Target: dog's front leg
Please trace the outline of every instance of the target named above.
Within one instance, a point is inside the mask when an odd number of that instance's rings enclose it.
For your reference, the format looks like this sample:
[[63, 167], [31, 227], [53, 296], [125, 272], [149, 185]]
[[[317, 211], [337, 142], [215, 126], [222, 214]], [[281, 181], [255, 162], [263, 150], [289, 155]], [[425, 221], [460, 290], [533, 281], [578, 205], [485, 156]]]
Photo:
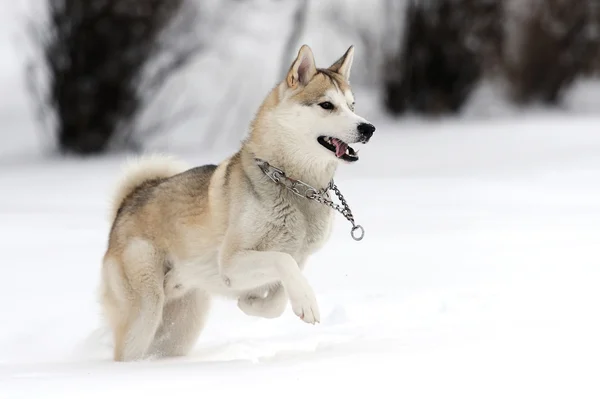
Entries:
[[238, 299], [238, 308], [248, 315], [271, 319], [272, 318], [276, 318], [282, 315], [286, 308], [288, 300], [285, 290], [281, 284], [277, 284], [276, 286], [268, 289], [266, 295], [267, 296], [260, 296], [260, 293], [252, 291], [242, 296]]
[[292, 256], [284, 252], [243, 250], [221, 258], [220, 265], [221, 276], [226, 284], [233, 290], [248, 291], [258, 287], [280, 281], [288, 295], [294, 313], [304, 321], [313, 324], [320, 321], [320, 316], [315, 294]]

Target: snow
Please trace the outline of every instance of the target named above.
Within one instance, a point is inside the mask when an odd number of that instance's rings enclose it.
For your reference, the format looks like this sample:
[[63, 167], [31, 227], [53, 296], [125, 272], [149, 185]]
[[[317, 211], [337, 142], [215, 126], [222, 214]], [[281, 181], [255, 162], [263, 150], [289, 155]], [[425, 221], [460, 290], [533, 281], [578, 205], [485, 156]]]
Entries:
[[[382, 115], [373, 93], [356, 88], [358, 111], [378, 126], [373, 142], [361, 149], [359, 163], [341, 167], [336, 181], [367, 235], [360, 243], [350, 239], [350, 224], [338, 214], [332, 241], [309, 261], [306, 273], [317, 294], [323, 320], [319, 326], [305, 325], [289, 309], [280, 319], [266, 320], [244, 316], [232, 302], [217, 300], [195, 349], [188, 357], [122, 364], [111, 362], [111, 340], [100, 320], [96, 294], [109, 226], [107, 218], [110, 192], [126, 156], [56, 159], [39, 155], [43, 141], [24, 85], [25, 33], [21, 25], [34, 2], [22, 2], [0, 14], [0, 84], [3, 90], [0, 100], [0, 248], [3, 255], [3, 286], [0, 292], [0, 398], [211, 397], [326, 398], [356, 395], [383, 398], [599, 398], [600, 362], [600, 257], [600, 180], [599, 89], [597, 80], [577, 82], [561, 109], [517, 109], [498, 99], [497, 86], [483, 82], [460, 117], [428, 120], [412, 116], [392, 121]], [[194, 108], [199, 116], [174, 127], [170, 134], [157, 137], [150, 147], [173, 152], [194, 164], [217, 162], [234, 150], [259, 102], [281, 69], [281, 49], [288, 37], [282, 31], [294, 9], [294, 1], [272, 10], [269, 0], [241, 3], [215, 35], [216, 48], [208, 51], [169, 85], [148, 114]], [[349, 39], [320, 28], [319, 13], [312, 13], [303, 39], [311, 43], [319, 64], [330, 64], [349, 46]], [[385, 10], [379, 2], [369, 16], [362, 9], [347, 18], [363, 27]], [[367, 67], [357, 47], [357, 73]], [[206, 3], [216, 15], [219, 1]], [[324, 4], [313, 2], [316, 11], [328, 10]]]
[[[269, 320], [247, 317], [231, 302], [216, 300], [207, 326], [193, 352], [188, 357], [121, 364], [110, 361], [110, 338], [99, 321], [96, 295], [101, 257], [106, 246], [108, 193], [117, 178], [123, 156], [86, 160], [30, 160], [0, 170], [0, 238], [3, 244], [5, 286], [0, 293], [0, 398], [154, 397], [196, 394], [200, 396], [326, 397], [349, 395], [422, 398], [445, 397], [477, 398], [598, 397], [600, 310], [598, 247], [600, 236], [600, 138], [597, 134], [598, 116], [545, 115], [482, 122], [449, 120], [436, 122], [376, 120], [378, 130], [372, 142], [362, 149], [359, 163], [341, 167], [337, 183], [366, 231], [365, 240], [355, 243], [350, 237], [350, 224], [339, 215], [331, 242], [310, 260], [306, 273], [317, 294], [323, 317], [319, 326], [305, 325], [288, 309], [280, 319]], [[179, 155], [196, 164], [218, 161], [229, 152], [189, 151]]]

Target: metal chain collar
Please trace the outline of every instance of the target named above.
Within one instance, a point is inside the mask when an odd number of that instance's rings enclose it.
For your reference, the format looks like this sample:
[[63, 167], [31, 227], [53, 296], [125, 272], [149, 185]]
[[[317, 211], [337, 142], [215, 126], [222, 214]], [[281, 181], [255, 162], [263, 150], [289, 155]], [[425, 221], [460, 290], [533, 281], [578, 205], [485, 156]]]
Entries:
[[[345, 199], [332, 179], [326, 188], [319, 190], [301, 181], [287, 177], [283, 171], [271, 165], [266, 161], [256, 158], [256, 162], [260, 169], [274, 182], [282, 185], [295, 194], [301, 197], [321, 203], [332, 208], [340, 213], [352, 224], [351, 235], [354, 240], [359, 241], [363, 239], [365, 231], [363, 227], [355, 223], [353, 215]], [[342, 205], [337, 204], [330, 200], [328, 193], [329, 190], [333, 190], [342, 203]]]

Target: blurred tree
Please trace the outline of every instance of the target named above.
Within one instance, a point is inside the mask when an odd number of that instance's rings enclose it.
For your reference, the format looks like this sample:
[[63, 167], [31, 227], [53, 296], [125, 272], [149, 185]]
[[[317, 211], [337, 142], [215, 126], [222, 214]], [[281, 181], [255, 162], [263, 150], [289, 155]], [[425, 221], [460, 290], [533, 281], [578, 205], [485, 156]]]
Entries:
[[585, 47], [587, 48], [585, 74], [587, 75], [600, 76], [600, 0], [587, 0], [588, 17], [585, 35], [587, 43]]
[[[48, 21], [34, 30], [35, 38], [41, 49], [41, 60], [37, 60], [47, 80], [46, 87], [38, 91], [38, 99], [42, 108], [53, 116], [53, 128], [60, 152], [85, 155], [105, 152], [112, 148], [130, 147], [136, 145], [133, 135], [136, 119], [146, 103], [175, 71], [185, 65], [200, 47], [193, 36], [194, 10], [186, 0], [47, 0]], [[178, 40], [171, 40], [165, 35], [167, 31]]]
[[280, 78], [284, 79], [296, 54], [299, 40], [305, 28], [308, 13], [310, 4], [309, 5], [309, 0], [297, 0], [296, 10], [293, 15], [292, 27], [289, 35], [283, 50], [283, 56], [281, 62]]
[[515, 45], [514, 54], [506, 63], [506, 71], [510, 84], [512, 98], [518, 103], [537, 101], [547, 104], [559, 104], [563, 92], [577, 77], [587, 72], [592, 72], [597, 64], [599, 47], [598, 16], [598, 0], [539, 0], [523, 3], [518, 23], [519, 35]]
[[394, 114], [398, 114], [408, 111], [430, 114], [458, 113], [474, 86], [483, 74], [494, 70], [502, 53], [503, 32], [502, 17], [503, 13], [502, 0], [430, 0], [425, 2], [411, 1], [407, 8], [402, 43], [398, 51], [389, 53], [384, 64], [384, 104], [387, 110]]

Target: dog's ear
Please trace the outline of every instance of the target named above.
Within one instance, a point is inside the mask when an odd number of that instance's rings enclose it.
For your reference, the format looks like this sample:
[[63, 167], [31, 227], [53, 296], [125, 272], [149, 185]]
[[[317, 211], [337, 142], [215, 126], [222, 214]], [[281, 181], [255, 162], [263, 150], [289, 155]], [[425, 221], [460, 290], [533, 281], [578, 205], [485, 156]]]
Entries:
[[293, 88], [298, 87], [298, 84], [305, 85], [313, 78], [317, 71], [313, 54], [309, 46], [305, 45], [302, 45], [294, 62], [293, 62], [286, 79], [288, 87]]
[[347, 80], [349, 80], [351, 68], [353, 60], [354, 54], [354, 47], [355, 46], [351, 45], [343, 56], [339, 59], [332, 65], [328, 69], [332, 71], [340, 74]]

